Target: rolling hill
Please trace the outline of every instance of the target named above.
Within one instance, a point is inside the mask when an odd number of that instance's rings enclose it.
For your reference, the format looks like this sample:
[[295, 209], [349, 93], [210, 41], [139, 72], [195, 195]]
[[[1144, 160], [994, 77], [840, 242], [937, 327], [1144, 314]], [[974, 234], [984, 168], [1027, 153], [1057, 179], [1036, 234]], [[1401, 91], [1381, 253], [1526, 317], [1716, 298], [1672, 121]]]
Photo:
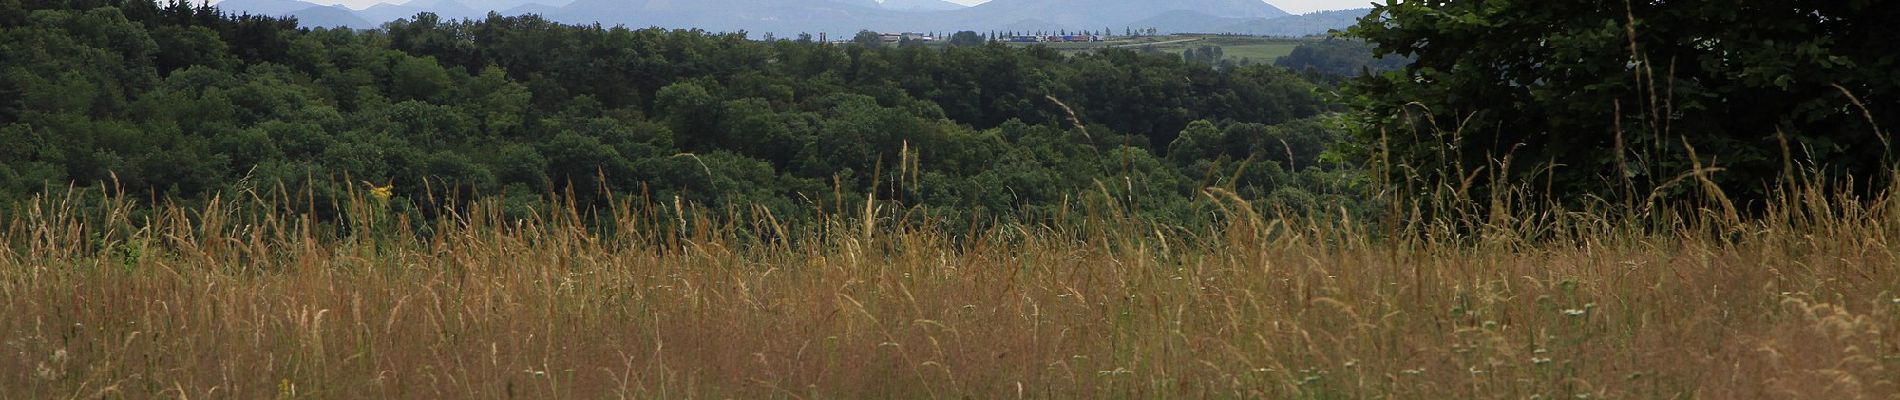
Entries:
[[296, 0], [224, 0], [213, 5], [226, 12], [239, 13], [248, 13], [254, 15], [279, 16], [285, 16], [297, 11], [320, 6], [312, 3]]
[[1323, 34], [1332, 29], [1343, 29], [1356, 23], [1358, 19], [1369, 14], [1369, 9], [1354, 9], [1351, 10], [1326, 11], [1275, 18], [1261, 18], [1244, 20], [1218, 28], [1219, 32], [1269, 36], [1302, 36]]
[[1219, 17], [1196, 11], [1184, 10], [1175, 10], [1127, 24], [1129, 26], [1140, 28], [1153, 28], [1163, 32], [1180, 33], [1222, 33], [1219, 29], [1246, 21], [1248, 19]]
[[963, 5], [942, 0], [885, 0], [879, 5], [885, 9], [899, 11], [919, 12], [956, 10], [965, 8], [967, 7]]
[[380, 25], [380, 22], [372, 22], [361, 17], [349, 9], [339, 6], [314, 6], [290, 12], [284, 15], [296, 18], [302, 26], [343, 27], [361, 29], [373, 28]]
[[379, 4], [358, 12], [364, 19], [377, 22], [383, 22], [403, 18], [409, 18], [421, 12], [432, 12], [444, 19], [466, 19], [479, 18], [485, 15], [490, 9], [479, 9], [465, 4], [456, 0], [419, 0], [401, 4]]

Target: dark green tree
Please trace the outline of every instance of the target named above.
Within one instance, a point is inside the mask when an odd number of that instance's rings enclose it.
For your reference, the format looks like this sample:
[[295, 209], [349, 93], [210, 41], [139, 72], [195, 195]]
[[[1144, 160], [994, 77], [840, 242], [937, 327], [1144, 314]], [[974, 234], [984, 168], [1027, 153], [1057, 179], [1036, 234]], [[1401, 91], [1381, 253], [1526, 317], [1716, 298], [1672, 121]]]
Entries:
[[[1526, 187], [1550, 188], [1558, 198], [1613, 197], [1618, 192], [1640, 200], [1657, 188], [1686, 193], [1692, 186], [1663, 187], [1679, 175], [1700, 174], [1720, 184], [1728, 195], [1744, 200], [1763, 198], [1793, 168], [1821, 171], [1832, 177], [1885, 180], [1895, 148], [1883, 127], [1900, 126], [1900, 59], [1893, 56], [1892, 38], [1900, 36], [1900, 2], [1881, 1], [1796, 0], [1771, 2], [1585, 1], [1537, 3], [1479, 0], [1475, 1], [1387, 1], [1349, 32], [1376, 45], [1377, 53], [1417, 59], [1400, 73], [1368, 76], [1351, 85], [1357, 113], [1374, 127], [1359, 138], [1362, 149], [1389, 148], [1394, 172], [1423, 172], [1400, 178], [1427, 187], [1453, 179], [1476, 183], [1481, 191], [1487, 182], [1537, 182]], [[1504, 179], [1460, 177], [1482, 170]]]
[[1407, 58], [1394, 55], [1383, 57], [1375, 57], [1373, 46], [1361, 40], [1346, 38], [1328, 38], [1323, 40], [1307, 41], [1294, 48], [1291, 53], [1276, 60], [1273, 64], [1296, 71], [1348, 77], [1355, 77], [1369, 72], [1374, 74], [1399, 70], [1411, 61]]
[[882, 34], [867, 30], [861, 30], [852, 38], [852, 43], [861, 47], [871, 49], [881, 48], [883, 44]]
[[703, 87], [695, 83], [683, 82], [666, 86], [656, 93], [655, 114], [669, 122], [672, 130], [680, 138], [682, 146], [689, 150], [714, 148], [718, 145], [715, 130], [718, 124], [719, 110], [718, 100]]
[[229, 54], [227, 46], [216, 33], [208, 28], [199, 26], [162, 26], [154, 29], [153, 37], [158, 47], [158, 51], [155, 55], [155, 65], [159, 74], [166, 74], [186, 66], [201, 65], [216, 68], [225, 68], [235, 61]]
[[397, 58], [390, 68], [391, 98], [428, 101], [433, 100], [452, 85], [449, 74], [433, 58], [401, 56]]

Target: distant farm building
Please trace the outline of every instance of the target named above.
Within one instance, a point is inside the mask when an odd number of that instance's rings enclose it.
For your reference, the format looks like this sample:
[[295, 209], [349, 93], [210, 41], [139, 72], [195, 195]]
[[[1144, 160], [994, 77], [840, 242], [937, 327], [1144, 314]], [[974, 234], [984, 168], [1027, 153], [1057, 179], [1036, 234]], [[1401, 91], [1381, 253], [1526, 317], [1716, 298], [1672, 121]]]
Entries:
[[934, 36], [925, 33], [907, 32], [901, 33], [880, 33], [880, 40], [885, 43], [898, 43], [905, 40], [914, 41], [921, 41], [928, 42], [937, 40]]
[[1044, 41], [1049, 42], [1097, 42], [1105, 40], [1102, 36], [1089, 35], [1084, 34], [1082, 35], [1054, 35], [1046, 37]]
[[1048, 42], [1052, 43], [1065, 42], [1098, 42], [1105, 41], [1106, 37], [1096, 35], [1079, 34], [1075, 35], [1022, 35], [1008, 36], [1001, 39], [1002, 41], [1018, 43], [1039, 43]]

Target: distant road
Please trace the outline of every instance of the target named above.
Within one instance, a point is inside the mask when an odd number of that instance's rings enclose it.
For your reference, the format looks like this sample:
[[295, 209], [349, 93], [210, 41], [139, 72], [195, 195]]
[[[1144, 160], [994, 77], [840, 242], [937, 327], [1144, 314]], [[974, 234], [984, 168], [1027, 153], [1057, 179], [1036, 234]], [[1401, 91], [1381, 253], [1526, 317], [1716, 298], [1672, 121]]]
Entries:
[[1169, 44], [1189, 42], [1202, 40], [1205, 38], [1199, 37], [1195, 37], [1193, 38], [1154, 42], [1135, 43], [1112, 45], [1106, 47], [1114, 48], [1132, 47], [1154, 45], [1164, 45]]

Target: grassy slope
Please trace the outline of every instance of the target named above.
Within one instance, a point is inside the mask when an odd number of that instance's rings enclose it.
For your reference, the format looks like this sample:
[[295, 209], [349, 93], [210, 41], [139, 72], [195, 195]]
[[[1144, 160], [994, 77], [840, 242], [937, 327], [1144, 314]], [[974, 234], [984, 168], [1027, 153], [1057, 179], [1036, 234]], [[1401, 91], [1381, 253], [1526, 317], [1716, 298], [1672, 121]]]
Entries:
[[[1299, 45], [1299, 41], [1291, 40], [1244, 37], [1211, 37], [1201, 42], [1189, 43], [1195, 47], [1202, 45], [1221, 46], [1225, 59], [1236, 60], [1245, 58], [1250, 59], [1257, 63], [1271, 63], [1281, 57], [1288, 55]], [[1171, 49], [1170, 52], [1178, 53], [1185, 49]]]
[[[1813, 218], [1775, 217], [1751, 224], [1687, 218], [1676, 232], [1641, 233], [1586, 215], [1531, 216], [1453, 244], [1448, 233], [1379, 241], [1352, 222], [1302, 223], [1256, 216], [1242, 204], [1227, 203], [1236, 223], [1218, 231], [1176, 231], [1105, 213], [1081, 229], [1007, 227], [958, 241], [928, 230], [844, 221], [790, 243], [741, 240], [730, 227], [662, 217], [647, 211], [616, 214], [618, 236], [580, 229], [569, 212], [538, 220], [503, 220], [482, 204], [424, 238], [394, 227], [373, 200], [359, 200], [345, 225], [312, 224], [271, 204], [241, 202], [200, 210], [161, 209], [151, 218], [126, 218], [138, 208], [122, 200], [94, 206], [53, 198], [0, 222], [0, 336], [0, 388], [24, 398], [117, 394], [132, 397], [498, 398], [695, 397], [1002, 398], [1019, 397], [1301, 397], [1522, 398], [1529, 397], [1892, 398], [1900, 366], [1899, 220], [1884, 199], [1869, 208], [1837, 208]], [[1570, 233], [1532, 244], [1515, 238], [1553, 228]]]

